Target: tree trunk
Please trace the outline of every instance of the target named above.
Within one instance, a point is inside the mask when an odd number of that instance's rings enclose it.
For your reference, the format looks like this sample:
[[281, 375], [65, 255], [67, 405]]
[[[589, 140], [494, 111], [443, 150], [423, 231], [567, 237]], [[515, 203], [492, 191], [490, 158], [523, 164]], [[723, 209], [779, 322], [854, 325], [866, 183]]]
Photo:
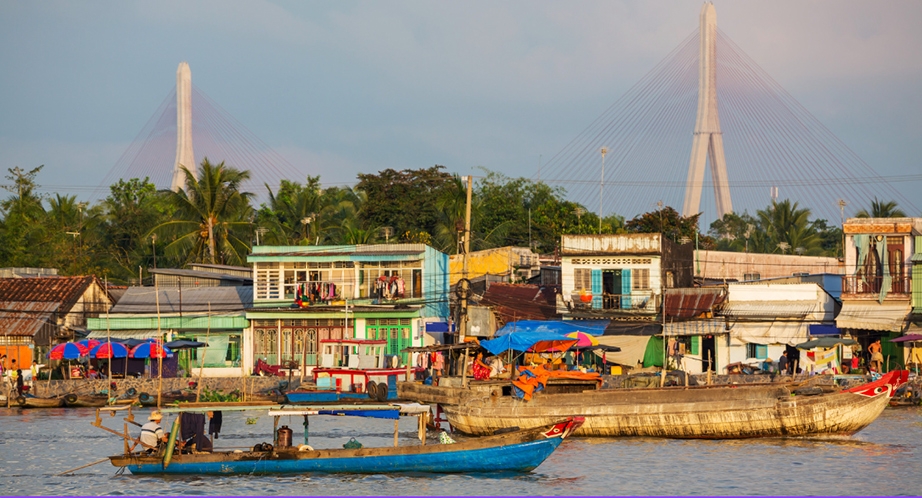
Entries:
[[207, 223], [208, 229], [208, 246], [209, 250], [210, 264], [216, 264], [215, 257], [214, 227], [214, 216], [209, 215]]

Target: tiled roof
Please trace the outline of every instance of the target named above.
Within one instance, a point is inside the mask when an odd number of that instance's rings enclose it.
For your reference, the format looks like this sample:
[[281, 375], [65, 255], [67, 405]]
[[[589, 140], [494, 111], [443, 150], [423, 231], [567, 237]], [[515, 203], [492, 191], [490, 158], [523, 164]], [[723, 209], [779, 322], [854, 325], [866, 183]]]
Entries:
[[69, 309], [71, 304], [77, 301], [85, 291], [94, 281], [98, 282], [95, 276], [75, 276], [71, 277], [47, 277], [25, 278], [0, 278], [0, 301], [41, 302], [52, 302], [62, 304], [64, 309]]

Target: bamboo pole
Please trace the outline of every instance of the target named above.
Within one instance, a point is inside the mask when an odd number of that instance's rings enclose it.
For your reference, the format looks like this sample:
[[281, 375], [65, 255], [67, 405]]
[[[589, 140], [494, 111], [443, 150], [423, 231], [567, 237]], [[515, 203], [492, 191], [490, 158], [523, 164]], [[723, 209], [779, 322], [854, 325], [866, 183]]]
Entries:
[[157, 398], [157, 408], [161, 409], [162, 393], [162, 340], [161, 319], [159, 301], [159, 290], [156, 277], [154, 280], [156, 308], [157, 310], [157, 333], [158, 341], [161, 346], [161, 354], [159, 360], [158, 376], [159, 378]]
[[[204, 368], [204, 362], [206, 354], [207, 353], [203, 353], [201, 358], [200, 365], [200, 369], [197, 386], [196, 397], [196, 402], [199, 402], [200, 394], [202, 387], [202, 380]], [[207, 349], [207, 346], [210, 335], [211, 311], [210, 304], [210, 300], [208, 303], [208, 319], [206, 331], [206, 339], [205, 341]]]
[[65, 471], [61, 473], [57, 474], [57, 476], [61, 476], [65, 475], [70, 474], [75, 471], [105, 462], [110, 460], [108, 457], [97, 461], [75, 468]]

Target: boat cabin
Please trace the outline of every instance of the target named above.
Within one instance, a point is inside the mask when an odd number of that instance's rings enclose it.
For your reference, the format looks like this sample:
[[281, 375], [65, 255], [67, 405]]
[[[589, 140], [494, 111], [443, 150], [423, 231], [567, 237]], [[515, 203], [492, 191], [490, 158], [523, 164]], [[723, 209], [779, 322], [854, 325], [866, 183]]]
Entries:
[[385, 368], [385, 358], [384, 353], [387, 346], [387, 340], [337, 339], [320, 340], [321, 352], [321, 368], [349, 368], [360, 369]]

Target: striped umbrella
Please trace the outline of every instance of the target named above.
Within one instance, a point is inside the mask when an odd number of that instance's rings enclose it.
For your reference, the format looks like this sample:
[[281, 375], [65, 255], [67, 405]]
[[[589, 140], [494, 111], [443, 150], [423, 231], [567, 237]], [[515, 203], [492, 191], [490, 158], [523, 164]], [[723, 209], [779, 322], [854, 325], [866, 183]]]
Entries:
[[102, 359], [103, 358], [122, 358], [127, 357], [129, 353], [128, 349], [122, 344], [115, 342], [109, 343], [101, 343], [89, 351], [88, 355], [92, 358]]
[[88, 349], [86, 350], [91, 350], [100, 344], [101, 344], [102, 341], [95, 339], [84, 339], [76, 343], [82, 345]]
[[146, 342], [146, 343], [133, 347], [128, 355], [132, 358], [165, 358], [170, 355], [172, 355], [172, 351], [168, 348], [161, 345], [155, 342]]
[[87, 354], [88, 350], [86, 347], [80, 344], [72, 342], [55, 345], [48, 354], [47, 357], [54, 360], [69, 359], [75, 359]]

